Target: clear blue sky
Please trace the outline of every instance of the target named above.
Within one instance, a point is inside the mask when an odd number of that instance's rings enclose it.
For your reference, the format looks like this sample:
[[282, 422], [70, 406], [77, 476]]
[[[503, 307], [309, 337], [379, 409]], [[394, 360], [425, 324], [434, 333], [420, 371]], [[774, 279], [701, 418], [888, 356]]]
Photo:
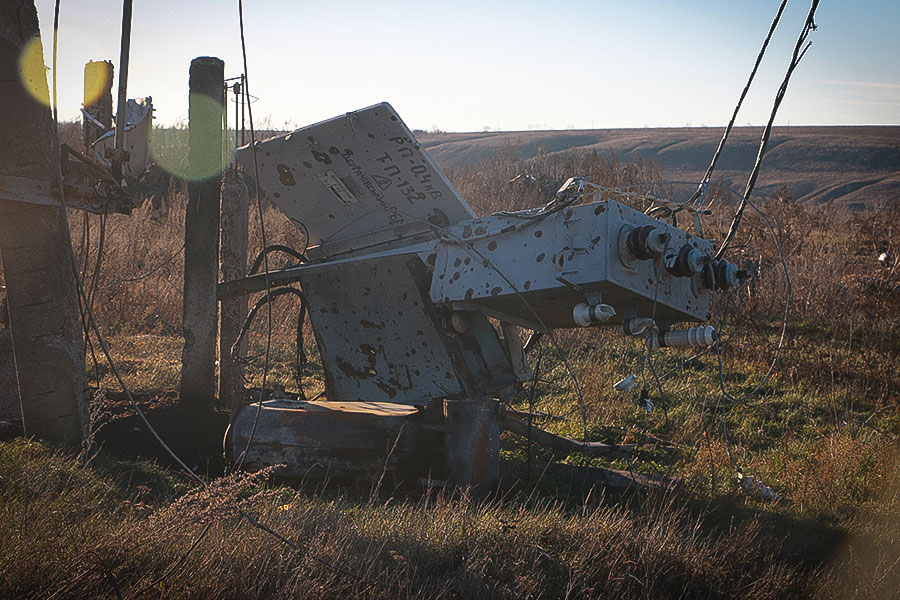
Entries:
[[[244, 7], [251, 93], [261, 98], [254, 106], [255, 121], [275, 127], [298, 127], [382, 101], [390, 101], [411, 128], [463, 131], [668, 126], [722, 126], [728, 120], [779, 2], [774, 0], [507, 1], [495, 0], [440, 2], [390, 0], [326, 2], [247, 0]], [[812, 48], [794, 76], [776, 123], [793, 125], [900, 124], [900, 2], [896, 0], [821, 0]], [[129, 97], [153, 95], [158, 123], [168, 124], [187, 119], [188, 64], [194, 56], [213, 55], [225, 60], [227, 77], [242, 73], [236, 0], [135, 0]], [[60, 118], [78, 118], [82, 95], [82, 68], [86, 60], [117, 59], [122, 12], [120, 0], [62, 0], [60, 20]], [[791, 0], [738, 122], [742, 125], [764, 123], [810, 2]], [[48, 66], [53, 15], [53, 0], [37, 1]]]

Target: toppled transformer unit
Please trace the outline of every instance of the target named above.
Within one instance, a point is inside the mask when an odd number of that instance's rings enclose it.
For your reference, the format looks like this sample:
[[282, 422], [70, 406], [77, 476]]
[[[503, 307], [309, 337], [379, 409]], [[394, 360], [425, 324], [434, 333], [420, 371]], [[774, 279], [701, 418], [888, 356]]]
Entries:
[[[268, 274], [268, 286], [300, 282], [324, 367], [326, 403], [277, 399], [244, 407], [235, 414], [226, 437], [226, 449], [249, 469], [284, 463], [283, 475], [305, 477], [319, 465], [333, 477], [362, 480], [386, 471], [400, 483], [472, 486], [484, 494], [499, 480], [500, 400], [509, 399], [530, 374], [517, 326], [538, 331], [615, 323], [634, 333], [652, 331], [658, 347], [670, 340], [712, 341], [711, 327], [700, 334], [672, 335], [668, 328], [677, 323], [707, 320], [711, 288], [732, 284], [718, 273], [734, 274], [735, 267], [714, 261], [712, 243], [614, 201], [578, 202], [590, 195], [589, 182], [571, 178], [546, 207], [477, 218], [389, 104], [383, 103], [239, 149], [236, 159], [253, 174], [255, 153], [260, 185], [267, 198], [301, 229], [309, 242], [307, 264]], [[220, 297], [266, 289], [265, 274], [220, 284]]]

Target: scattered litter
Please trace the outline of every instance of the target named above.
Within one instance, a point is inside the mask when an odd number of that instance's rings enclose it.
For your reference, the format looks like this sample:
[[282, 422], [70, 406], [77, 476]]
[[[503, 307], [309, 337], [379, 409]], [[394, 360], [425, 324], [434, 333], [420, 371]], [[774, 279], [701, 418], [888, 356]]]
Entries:
[[631, 374], [624, 378], [614, 385], [614, 389], [620, 392], [629, 392], [636, 387], [636, 374]]
[[742, 491], [747, 495], [755, 500], [768, 502], [781, 500], [782, 496], [752, 476], [746, 476], [739, 473], [738, 478]]

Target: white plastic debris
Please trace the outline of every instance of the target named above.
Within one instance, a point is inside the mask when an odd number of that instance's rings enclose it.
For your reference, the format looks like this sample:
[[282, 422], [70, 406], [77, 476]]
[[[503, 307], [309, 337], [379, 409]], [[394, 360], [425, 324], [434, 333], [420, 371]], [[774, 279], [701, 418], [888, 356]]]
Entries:
[[636, 387], [636, 374], [631, 374], [614, 384], [614, 389], [620, 392], [629, 392]]
[[747, 495], [755, 500], [771, 502], [780, 500], [782, 497], [776, 492], [752, 476], [739, 474], [738, 478], [742, 491]]

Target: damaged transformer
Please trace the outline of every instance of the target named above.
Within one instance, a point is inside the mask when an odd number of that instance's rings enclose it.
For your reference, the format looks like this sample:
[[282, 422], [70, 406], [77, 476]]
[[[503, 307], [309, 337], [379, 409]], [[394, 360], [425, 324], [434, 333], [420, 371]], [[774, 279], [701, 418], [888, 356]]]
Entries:
[[714, 342], [713, 328], [669, 329], [677, 323], [707, 320], [711, 290], [735, 285], [742, 275], [732, 264], [714, 262], [712, 243], [614, 201], [579, 202], [591, 194], [590, 183], [571, 178], [547, 206], [478, 218], [424, 151], [390, 105], [383, 103], [239, 149], [237, 159], [251, 175], [257, 160], [260, 189], [308, 238], [307, 262], [296, 267], [221, 283], [219, 298], [300, 282], [325, 373], [325, 402], [279, 399], [248, 405], [234, 413], [225, 448], [249, 470], [285, 463], [282, 475], [300, 477], [328, 474], [332, 479], [366, 481], [386, 472], [397, 484], [470, 486], [483, 495], [498, 482], [501, 406], [531, 374], [523, 350], [518, 327], [539, 331], [614, 323], [635, 334], [650, 334], [653, 345], [707, 345]]

